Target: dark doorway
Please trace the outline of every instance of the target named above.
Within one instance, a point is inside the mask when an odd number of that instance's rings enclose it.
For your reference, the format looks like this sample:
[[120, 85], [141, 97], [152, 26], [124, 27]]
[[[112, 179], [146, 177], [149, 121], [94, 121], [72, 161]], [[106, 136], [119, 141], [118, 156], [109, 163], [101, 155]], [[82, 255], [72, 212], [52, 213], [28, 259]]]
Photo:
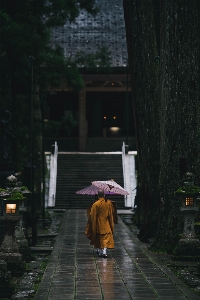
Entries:
[[128, 105], [127, 106], [126, 92], [86, 92], [87, 108], [88, 135], [88, 137], [122, 137], [129, 135], [134, 137], [134, 129], [133, 112], [131, 99], [130, 92], [128, 99]]

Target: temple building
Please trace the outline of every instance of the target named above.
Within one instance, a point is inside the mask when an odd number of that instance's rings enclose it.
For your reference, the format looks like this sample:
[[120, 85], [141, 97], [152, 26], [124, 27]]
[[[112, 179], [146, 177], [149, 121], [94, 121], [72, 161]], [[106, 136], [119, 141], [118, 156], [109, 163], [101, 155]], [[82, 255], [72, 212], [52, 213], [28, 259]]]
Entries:
[[[48, 92], [47, 101], [49, 108], [47, 119], [57, 121], [71, 113], [77, 122], [77, 126], [74, 128], [70, 137], [61, 137], [57, 138], [60, 151], [120, 151], [123, 141], [129, 144], [129, 150], [135, 150], [135, 143], [134, 122], [128, 71], [128, 63], [124, 17], [122, 0], [109, 1], [105, 0], [96, 0], [99, 10], [96, 16], [92, 16], [83, 10], [74, 23], [67, 22], [64, 26], [54, 28], [52, 31], [51, 42], [53, 46], [58, 45], [62, 46], [66, 58], [74, 58], [79, 51], [89, 54], [99, 50], [100, 48], [105, 47], [110, 52], [111, 72], [107, 73], [102, 72], [98, 72], [98, 65], [96, 70], [93, 74], [83, 66], [80, 66], [80, 71], [84, 81], [84, 88], [78, 93], [69, 88], [64, 84], [57, 88], [49, 88]], [[49, 138], [47, 144], [53, 141]]]

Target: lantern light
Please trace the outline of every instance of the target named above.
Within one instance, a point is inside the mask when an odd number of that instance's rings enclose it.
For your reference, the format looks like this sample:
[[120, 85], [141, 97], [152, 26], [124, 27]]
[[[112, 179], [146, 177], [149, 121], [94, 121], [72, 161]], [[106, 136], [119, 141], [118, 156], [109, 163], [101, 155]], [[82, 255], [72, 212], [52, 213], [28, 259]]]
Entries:
[[6, 214], [16, 214], [16, 204], [6, 204]]
[[13, 215], [18, 216], [19, 214], [19, 205], [20, 201], [18, 200], [11, 200], [3, 199], [3, 216]]
[[188, 206], [194, 206], [194, 199], [191, 197], [186, 197], [185, 200], [185, 205]]

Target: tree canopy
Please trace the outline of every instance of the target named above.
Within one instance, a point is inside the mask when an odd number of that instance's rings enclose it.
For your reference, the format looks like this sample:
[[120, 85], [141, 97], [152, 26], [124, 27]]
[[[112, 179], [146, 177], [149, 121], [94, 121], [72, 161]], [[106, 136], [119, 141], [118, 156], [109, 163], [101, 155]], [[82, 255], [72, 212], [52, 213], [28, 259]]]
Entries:
[[[76, 62], [67, 61], [63, 54], [63, 49], [59, 47], [51, 47], [50, 42], [51, 27], [63, 25], [67, 20], [73, 22], [83, 8], [93, 15], [99, 12], [94, 0], [1, 0], [0, 3], [0, 99], [0, 116], [5, 109], [11, 112], [11, 119], [17, 139], [18, 148], [17, 155], [17, 159], [20, 169], [26, 158], [29, 145], [30, 109], [31, 80], [33, 80], [34, 88], [34, 107], [35, 113], [33, 118], [40, 119], [40, 90], [45, 90], [49, 85], [54, 86], [59, 85], [61, 78], [66, 78], [68, 84], [78, 90], [84, 85]], [[36, 135], [41, 131], [37, 125], [37, 119], [36, 121], [34, 131]]]

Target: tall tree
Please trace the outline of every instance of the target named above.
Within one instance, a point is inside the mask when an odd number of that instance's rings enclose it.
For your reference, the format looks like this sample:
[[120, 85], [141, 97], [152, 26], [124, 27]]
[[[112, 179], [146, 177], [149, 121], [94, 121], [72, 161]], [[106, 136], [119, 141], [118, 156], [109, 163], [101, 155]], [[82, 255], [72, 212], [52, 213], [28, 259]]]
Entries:
[[[179, 0], [148, 0], [134, 1], [124, 0], [124, 7], [127, 35], [127, 40], [132, 82], [134, 104], [138, 131], [137, 135], [139, 158], [139, 172], [142, 183], [148, 180], [148, 187], [146, 195], [141, 196], [148, 199], [143, 208], [150, 207], [149, 229], [154, 227], [156, 232], [156, 244], [167, 247], [171, 245], [172, 249], [178, 240], [178, 236], [182, 231], [182, 218], [180, 214], [180, 203], [174, 194], [175, 190], [182, 184], [182, 170], [194, 172], [195, 183], [199, 185], [199, 157], [198, 152], [200, 139], [199, 138], [200, 131], [199, 124], [200, 113], [199, 108], [199, 58], [200, 2], [196, 0], [190, 2]], [[151, 85], [157, 93], [156, 100], [153, 104], [149, 98], [139, 96], [141, 92], [144, 96], [148, 91], [148, 84], [142, 86], [145, 91], [139, 92], [139, 84], [144, 81], [143, 77], [152, 78], [156, 85]], [[154, 53], [158, 63], [154, 69], [150, 66], [143, 66], [151, 52], [152, 44], [158, 53]], [[154, 174], [145, 166], [144, 161], [148, 158], [155, 163]], [[149, 204], [151, 191], [155, 191], [155, 203], [154, 207]], [[157, 112], [149, 118], [146, 106], [151, 107]], [[149, 135], [147, 131], [149, 122], [153, 128]], [[155, 214], [157, 210], [158, 226], [155, 227]], [[183, 162], [187, 162], [187, 168], [183, 167]], [[141, 76], [142, 71], [146, 76]], [[147, 229], [141, 234], [144, 235]], [[154, 37], [151, 41], [150, 36]]]
[[[193, 0], [189, 2], [180, 0], [170, 1], [162, 0], [161, 5], [161, 55], [160, 97], [161, 101], [161, 138], [160, 159], [161, 163], [160, 176], [160, 183], [163, 188], [163, 195], [165, 203], [159, 236], [158, 243], [166, 245], [169, 241], [172, 246], [177, 242], [178, 234], [182, 233], [182, 219], [179, 212], [180, 204], [177, 198], [175, 197], [174, 192], [182, 183], [182, 170], [193, 172], [196, 186], [200, 184], [200, 173], [199, 169], [200, 163], [200, 157], [197, 152], [200, 146], [200, 130], [199, 126], [200, 120], [200, 96], [199, 89], [200, 79], [199, 75], [200, 49], [200, 29], [199, 25], [200, 11], [199, 12], [200, 2], [197, 0]], [[181, 164], [185, 162], [184, 168]]]
[[127, 41], [129, 62], [132, 90], [132, 97], [136, 132], [137, 146], [137, 153], [139, 165], [138, 182], [138, 188], [137, 205], [140, 212], [142, 212], [143, 226], [140, 232], [141, 239], [145, 239], [152, 235], [157, 221], [156, 211], [157, 203], [159, 196], [158, 184], [159, 178], [159, 153], [160, 147], [159, 143], [160, 129], [159, 114], [160, 106], [158, 89], [159, 71], [158, 49], [157, 48], [153, 9], [152, 1], [138, 1], [124, 0], [124, 10]]

